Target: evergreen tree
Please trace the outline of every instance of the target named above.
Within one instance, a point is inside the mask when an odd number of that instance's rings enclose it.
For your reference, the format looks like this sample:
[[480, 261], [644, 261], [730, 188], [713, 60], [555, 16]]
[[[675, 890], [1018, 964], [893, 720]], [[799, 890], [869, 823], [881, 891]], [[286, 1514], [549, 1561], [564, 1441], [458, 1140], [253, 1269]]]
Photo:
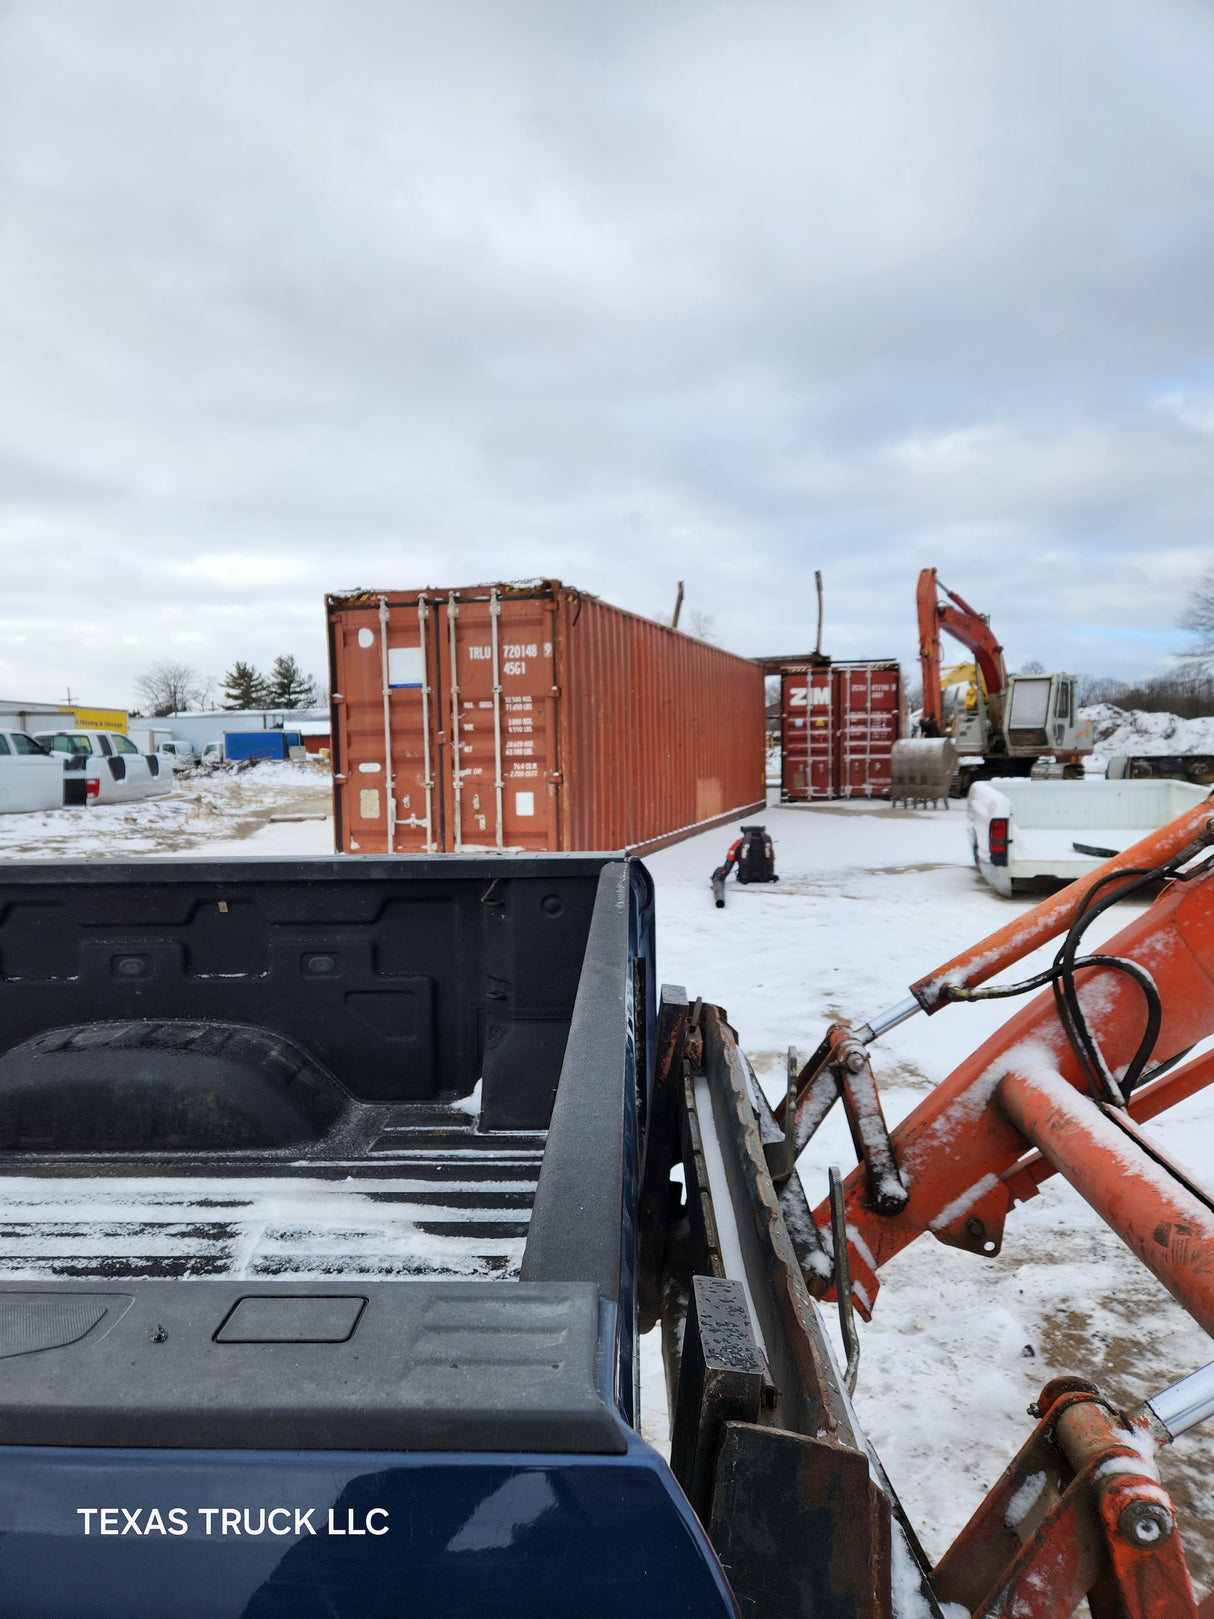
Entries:
[[319, 700], [314, 679], [302, 670], [293, 656], [281, 655], [274, 660], [268, 684], [272, 705], [286, 709], [295, 709], [315, 706]]
[[237, 660], [223, 678], [223, 708], [229, 711], [259, 709], [271, 706], [269, 689], [265, 677], [253, 666]]

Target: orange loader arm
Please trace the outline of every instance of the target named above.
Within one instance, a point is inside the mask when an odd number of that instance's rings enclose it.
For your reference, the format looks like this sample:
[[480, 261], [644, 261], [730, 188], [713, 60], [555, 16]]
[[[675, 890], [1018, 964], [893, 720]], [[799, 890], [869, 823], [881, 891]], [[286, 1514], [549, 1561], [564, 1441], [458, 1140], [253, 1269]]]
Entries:
[[[851, 1365], [851, 1309], [871, 1315], [881, 1267], [923, 1233], [982, 1255], [998, 1253], [1006, 1214], [1052, 1174], [1061, 1172], [1208, 1334], [1214, 1335], [1214, 1197], [1140, 1129], [1141, 1123], [1214, 1081], [1214, 1052], [1183, 1063], [1187, 1051], [1214, 1031], [1214, 801], [1213, 796], [916, 983], [909, 998], [866, 1025], [834, 1024], [778, 1111], [795, 1151], [801, 1149], [836, 1099], [842, 1099], [861, 1162], [842, 1187], [832, 1170], [832, 1197], [815, 1210], [801, 1267], [810, 1293], [833, 1298], [844, 1280], [839, 1314]], [[1054, 1378], [1031, 1409], [1038, 1426], [930, 1575], [935, 1599], [959, 1604], [976, 1619], [1066, 1619], [1086, 1595], [1094, 1619], [1214, 1619], [1214, 1595], [1196, 1604], [1173, 1507], [1154, 1464], [1154, 1451], [1214, 1415], [1214, 1361], [1129, 1411], [1118, 1409], [1100, 1387], [1076, 1377]], [[950, 1075], [892, 1132], [886, 1129], [867, 1049], [881, 1034], [920, 1010], [932, 1015], [953, 1002], [1034, 990], [1046, 986]], [[1077, 955], [1082, 928], [1116, 899], [1162, 881], [1167, 886], [1116, 937], [1085, 957]], [[1045, 941], [1064, 937], [1052, 967], [1013, 987], [989, 982]]]
[[[1133, 1092], [1128, 1108], [1093, 1095], [1048, 988], [1017, 1012], [946, 1079], [888, 1137], [906, 1197], [897, 1210], [879, 1213], [861, 1164], [845, 1183], [847, 1223], [859, 1239], [850, 1257], [860, 1313], [870, 1314], [880, 1267], [927, 1230], [946, 1243], [991, 1256], [998, 1251], [1005, 1214], [1028, 1186], [1017, 1167], [1034, 1150], [1070, 1179], [1204, 1327], [1214, 1335], [1214, 1213], [1203, 1195], [1158, 1173], [1158, 1148], [1144, 1149], [1134, 1136], [1133, 1117], [1155, 1086]], [[1100, 958], [1122, 958], [1146, 970], [1158, 989], [1162, 1017], [1150, 1056], [1151, 1071], [1173, 1061], [1214, 1030], [1214, 868], [1214, 861], [1193, 876], [1170, 882], [1152, 906], [1101, 949]], [[1070, 926], [1084, 898], [1129, 874], [1193, 855], [1214, 835], [1214, 800], [1207, 800], [917, 983], [906, 1006], [937, 1012], [952, 1000], [971, 999], [979, 986]], [[1116, 967], [1080, 967], [1075, 981], [1107, 1067], [1115, 1073], [1129, 1064], [1142, 1040], [1146, 1015], [1142, 986]], [[1191, 1070], [1214, 1081], [1214, 1062], [1201, 1058], [1157, 1081], [1179, 1100]], [[1159, 1211], [1166, 1196], [1173, 1226], [1191, 1221], [1203, 1242], [1165, 1240]], [[835, 1025], [835, 1047], [863, 1043], [867, 1031]], [[1105, 1180], [1115, 1186], [1115, 1205], [1105, 1207], [1100, 1188]], [[820, 1228], [830, 1224], [825, 1203], [814, 1215]], [[802, 1076], [798, 1110], [808, 1089], [808, 1069]]]

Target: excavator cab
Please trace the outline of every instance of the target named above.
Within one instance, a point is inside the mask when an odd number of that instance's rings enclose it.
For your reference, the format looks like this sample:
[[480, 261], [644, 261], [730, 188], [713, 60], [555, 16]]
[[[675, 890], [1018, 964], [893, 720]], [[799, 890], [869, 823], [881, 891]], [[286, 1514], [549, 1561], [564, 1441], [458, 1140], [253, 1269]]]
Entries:
[[1084, 751], [1091, 748], [1090, 723], [1080, 720], [1077, 710], [1077, 681], [1075, 676], [1060, 673], [1009, 677], [1006, 737], [1009, 753], [1028, 751], [1034, 754], [1051, 751], [1068, 753]]

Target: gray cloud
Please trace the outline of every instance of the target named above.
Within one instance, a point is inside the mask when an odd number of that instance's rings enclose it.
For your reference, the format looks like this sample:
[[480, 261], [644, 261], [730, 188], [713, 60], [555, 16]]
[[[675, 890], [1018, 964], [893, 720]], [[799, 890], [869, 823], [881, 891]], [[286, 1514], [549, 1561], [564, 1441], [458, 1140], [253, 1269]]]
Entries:
[[212, 670], [288, 649], [319, 670], [325, 589], [555, 575], [639, 611], [668, 612], [679, 577], [726, 644], [747, 654], [808, 643], [815, 566], [827, 577], [827, 646], [839, 656], [914, 655], [913, 577], [926, 564], [992, 616], [1011, 659], [1126, 675], [1150, 672], [1185, 642], [1173, 626], [1186, 589], [1214, 556], [1214, 101], [1214, 17], [1185, 0], [1011, 6], [769, 3], [397, 5], [280, 0], [180, 8], [128, 0], [12, 0], [0, 13], [0, 539], [7, 558], [0, 691], [126, 700], [134, 672], [167, 653]]

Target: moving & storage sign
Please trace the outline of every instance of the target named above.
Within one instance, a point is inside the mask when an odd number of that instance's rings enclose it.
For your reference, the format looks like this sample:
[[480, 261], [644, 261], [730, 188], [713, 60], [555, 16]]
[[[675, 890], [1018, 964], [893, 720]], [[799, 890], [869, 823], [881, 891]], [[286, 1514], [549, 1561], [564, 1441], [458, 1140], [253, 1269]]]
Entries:
[[126, 711], [61, 706], [59, 712], [74, 715], [76, 728], [82, 730], [114, 731], [126, 734], [128, 717]]

